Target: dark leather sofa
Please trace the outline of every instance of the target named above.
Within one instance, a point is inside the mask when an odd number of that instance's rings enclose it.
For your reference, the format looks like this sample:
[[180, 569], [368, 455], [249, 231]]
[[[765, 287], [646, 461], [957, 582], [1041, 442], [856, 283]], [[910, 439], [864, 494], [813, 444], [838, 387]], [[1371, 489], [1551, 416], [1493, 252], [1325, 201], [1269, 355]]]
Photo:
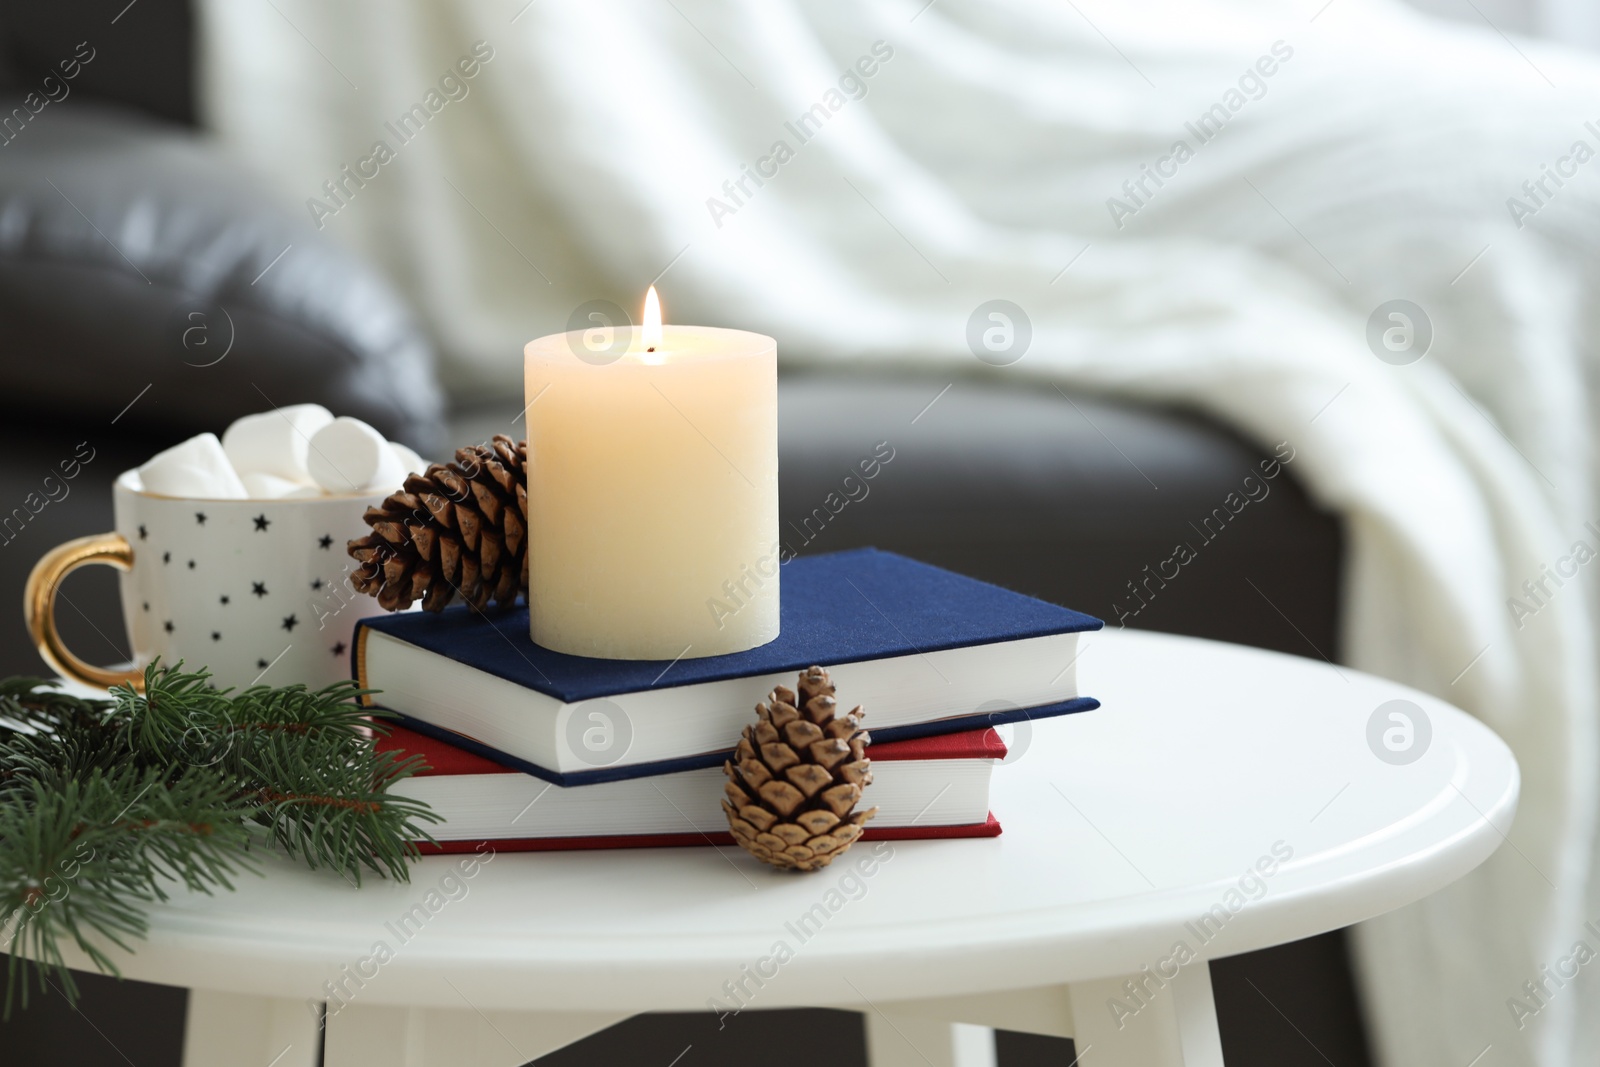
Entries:
[[[194, 131], [192, 19], [184, 0], [98, 1], [74, 6], [11, 3], [0, 17], [0, 117], [86, 40], [95, 55], [70, 82], [70, 96], [6, 127], [0, 160], [0, 605], [0, 672], [40, 673], [20, 619], [21, 586], [34, 559], [61, 540], [110, 528], [110, 480], [157, 449], [271, 403], [318, 401], [428, 450], [502, 430], [505, 413], [449, 412], [432, 377], [430, 341], [378, 272], [302, 225], [295, 205], [275, 202]], [[1335, 659], [1342, 542], [1338, 519], [1315, 508], [1288, 477], [1224, 528], [1174, 580], [1148, 578], [1270, 451], [1196, 415], [1075, 395], [974, 364], [970, 378], [929, 377], [871, 371], [785, 374], [779, 390], [783, 526], [803, 553], [874, 544], [1132, 625]], [[1212, 964], [1225, 1050], [1233, 1067], [1314, 1060], [1313, 1046], [1343, 1066], [1368, 1062], [1341, 932]], [[79, 1010], [49, 995], [0, 1026], [0, 1046], [26, 1063], [177, 1065], [186, 997], [182, 991], [85, 975]], [[759, 1055], [768, 1062], [862, 1062], [859, 1048], [839, 1049], [836, 1026], [818, 1027], [809, 1012], [769, 1012], [711, 1040], [706, 1017], [642, 1016], [546, 1058], [547, 1063], [666, 1062], [692, 1042], [708, 1064]], [[89, 570], [66, 583], [62, 624], [69, 644], [106, 663], [127, 655], [110, 572]], [[816, 510], [855, 462], [882, 441], [895, 453], [866, 494], [836, 513]], [[1059, 1040], [1000, 1034], [1004, 1067], [1072, 1060]], [[86, 441], [94, 457], [64, 490], [39, 494], [44, 475]]]

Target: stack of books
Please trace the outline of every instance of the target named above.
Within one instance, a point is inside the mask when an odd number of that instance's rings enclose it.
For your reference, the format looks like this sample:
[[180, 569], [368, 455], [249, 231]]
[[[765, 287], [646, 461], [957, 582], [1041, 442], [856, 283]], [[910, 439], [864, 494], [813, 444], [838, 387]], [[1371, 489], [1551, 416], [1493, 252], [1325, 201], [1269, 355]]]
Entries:
[[397, 792], [428, 802], [445, 821], [432, 830], [439, 850], [551, 850], [731, 842], [721, 808], [722, 764], [765, 694], [814, 664], [830, 670], [842, 708], [864, 705], [874, 777], [863, 804], [880, 808], [865, 839], [996, 836], [1001, 827], [989, 809], [989, 778], [1006, 751], [993, 726], [1090, 710], [1099, 703], [1077, 692], [1079, 634], [1102, 627], [1098, 619], [886, 552], [868, 549], [793, 559], [782, 567], [781, 635], [768, 645], [736, 654], [694, 659], [692, 647], [672, 662], [598, 660], [555, 653], [531, 642], [527, 610], [483, 614], [464, 607], [367, 619], [359, 623], [352, 651], [356, 679], [400, 723], [379, 747], [421, 755], [430, 769], [395, 786]]

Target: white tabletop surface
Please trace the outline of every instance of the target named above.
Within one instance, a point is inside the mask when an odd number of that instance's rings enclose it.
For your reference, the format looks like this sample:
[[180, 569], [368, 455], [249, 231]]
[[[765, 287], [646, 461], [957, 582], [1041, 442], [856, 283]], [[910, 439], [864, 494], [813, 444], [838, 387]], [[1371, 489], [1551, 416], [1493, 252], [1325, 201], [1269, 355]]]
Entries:
[[[359, 991], [365, 1003], [509, 1010], [698, 1010], [783, 941], [794, 953], [760, 989], [752, 1006], [813, 1005], [953, 995], [1106, 977], [1156, 966], [1181, 940], [1210, 959], [1304, 937], [1400, 907], [1459, 878], [1498, 847], [1515, 814], [1520, 775], [1509, 750], [1491, 731], [1451, 706], [1404, 687], [1331, 664], [1216, 643], [1130, 631], [1088, 635], [1078, 661], [1082, 691], [1104, 701], [1100, 710], [1034, 724], [1019, 757], [996, 770], [992, 807], [1006, 829], [998, 839], [900, 842], [853, 894], [829, 897], [870, 843], [815, 876], [772, 872], [733, 847], [498, 855], [403, 944], [390, 926], [449, 874], [455, 859], [435, 856], [416, 864], [410, 885], [370, 879], [358, 890], [338, 876], [269, 861], [264, 878], [243, 875], [234, 893], [181, 896], [152, 910], [149, 940], [118, 960], [126, 976], [157, 982], [277, 997], [320, 997], [321, 984], [386, 943], [394, 954]], [[1368, 721], [1380, 704], [1399, 697], [1422, 707], [1433, 734], [1422, 757], [1404, 766], [1383, 761], [1368, 744]], [[1258, 899], [1228, 895], [1274, 848], [1293, 857], [1245, 888]], [[838, 906], [805, 942], [788, 925], [818, 904]], [[1191, 924], [1219, 903], [1229, 915], [1219, 934], [1204, 944]]]

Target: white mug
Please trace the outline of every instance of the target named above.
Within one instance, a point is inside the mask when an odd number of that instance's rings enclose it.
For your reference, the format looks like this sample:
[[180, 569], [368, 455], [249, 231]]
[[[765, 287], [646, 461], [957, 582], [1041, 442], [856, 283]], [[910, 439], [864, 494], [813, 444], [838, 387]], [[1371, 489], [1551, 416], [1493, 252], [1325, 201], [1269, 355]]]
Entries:
[[[42, 557], [30, 576], [24, 602], [30, 631], [43, 658], [62, 675], [89, 685], [142, 684], [143, 667], [158, 656], [165, 665], [183, 661], [186, 669], [207, 668], [218, 687], [303, 683], [316, 689], [351, 676], [350, 639], [357, 619], [384, 613], [375, 599], [353, 591], [347, 574], [357, 564], [346, 554], [346, 542], [370, 532], [361, 519], [367, 507], [379, 505], [388, 493], [257, 500], [217, 500], [165, 497], [143, 491], [135, 470], [118, 477], [113, 490], [115, 532], [69, 541]], [[64, 646], [54, 622], [54, 596], [62, 579], [77, 568], [96, 562], [119, 568], [123, 614], [136, 669], [100, 669], [83, 661]]]

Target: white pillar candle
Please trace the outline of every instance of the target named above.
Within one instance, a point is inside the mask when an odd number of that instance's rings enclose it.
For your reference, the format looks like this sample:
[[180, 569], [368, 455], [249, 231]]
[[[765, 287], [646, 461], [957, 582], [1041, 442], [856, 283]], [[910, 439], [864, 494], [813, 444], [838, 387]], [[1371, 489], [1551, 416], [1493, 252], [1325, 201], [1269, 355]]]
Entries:
[[600, 658], [669, 660], [733, 653], [768, 643], [779, 634], [776, 344], [772, 338], [738, 330], [662, 324], [652, 287], [642, 328], [611, 334], [603, 328], [541, 337], [525, 347], [531, 636], [536, 643], [556, 651]]

